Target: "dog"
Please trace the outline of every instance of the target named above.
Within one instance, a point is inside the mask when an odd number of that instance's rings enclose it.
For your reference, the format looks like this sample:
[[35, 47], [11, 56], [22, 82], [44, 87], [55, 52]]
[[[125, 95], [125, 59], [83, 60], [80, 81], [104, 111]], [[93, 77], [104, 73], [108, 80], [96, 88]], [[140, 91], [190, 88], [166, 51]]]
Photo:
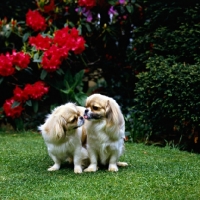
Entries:
[[79, 106], [77, 106], [73, 103], [66, 103], [66, 104], [56, 107], [47, 117], [44, 124], [39, 126], [38, 128], [41, 132], [44, 140], [46, 144], [49, 156], [51, 157], [55, 164], [47, 170], [52, 171], [59, 170], [62, 162], [65, 161], [73, 162], [74, 166], [74, 173], [82, 173], [82, 168], [87, 167], [87, 163], [89, 162], [88, 158], [88, 154], [87, 149], [83, 147], [86, 141], [86, 133], [84, 127], [83, 129], [84, 121], [83, 114], [86, 108]]
[[87, 148], [90, 160], [90, 165], [83, 171], [88, 172], [94, 172], [98, 170], [98, 164], [108, 165], [108, 171], [114, 172], [118, 171], [118, 166], [125, 166], [129, 165], [125, 162], [117, 162], [124, 151], [125, 126], [125, 121], [119, 106], [116, 101], [112, 98], [99, 94], [93, 94], [86, 99], [86, 109], [84, 114], [84, 118], [86, 119], [85, 123], [87, 135]]

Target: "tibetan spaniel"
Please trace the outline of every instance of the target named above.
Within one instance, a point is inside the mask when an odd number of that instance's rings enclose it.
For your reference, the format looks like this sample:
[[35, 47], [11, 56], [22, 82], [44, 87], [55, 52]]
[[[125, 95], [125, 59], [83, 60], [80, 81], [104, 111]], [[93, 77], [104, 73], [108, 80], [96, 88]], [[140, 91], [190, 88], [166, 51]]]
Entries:
[[86, 139], [86, 134], [82, 125], [84, 124], [83, 111], [84, 113], [85, 108], [77, 106], [73, 103], [67, 103], [55, 108], [52, 113], [48, 115], [44, 124], [38, 127], [42, 134], [44, 140], [46, 144], [49, 155], [52, 159], [54, 161], [54, 165], [47, 170], [52, 171], [59, 170], [62, 162], [65, 161], [73, 162], [74, 166], [74, 173], [82, 173], [82, 168], [87, 167], [88, 159], [88, 154], [86, 149], [83, 144]]
[[125, 162], [119, 162], [119, 159], [122, 154], [124, 150], [125, 126], [124, 118], [121, 111], [119, 106], [116, 101], [112, 98], [99, 94], [93, 94], [86, 99], [86, 109], [84, 114], [84, 118], [86, 119], [85, 123], [87, 135], [87, 148], [90, 160], [90, 165], [83, 171], [88, 172], [94, 172], [98, 170], [98, 164], [108, 165], [108, 170], [114, 172], [118, 171], [118, 166], [125, 166], [129, 165]]

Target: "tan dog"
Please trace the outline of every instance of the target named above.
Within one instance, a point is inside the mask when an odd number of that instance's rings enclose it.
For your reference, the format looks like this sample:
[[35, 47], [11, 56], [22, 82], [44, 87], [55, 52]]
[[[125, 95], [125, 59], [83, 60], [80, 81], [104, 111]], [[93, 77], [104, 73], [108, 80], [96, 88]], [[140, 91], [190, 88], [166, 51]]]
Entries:
[[52, 159], [54, 161], [54, 165], [47, 170], [52, 171], [59, 170], [61, 163], [66, 160], [73, 161], [74, 165], [74, 173], [81, 173], [83, 165], [88, 163], [88, 154], [86, 149], [81, 144], [85, 142], [86, 136], [82, 125], [84, 124], [83, 112], [85, 108], [77, 106], [72, 103], [68, 103], [58, 107], [53, 110], [51, 114], [48, 115], [44, 124], [39, 127], [47, 147], [49, 155]]
[[100, 94], [93, 94], [86, 99], [86, 109], [84, 114], [84, 118], [87, 119], [85, 123], [86, 128], [87, 132], [87, 148], [90, 160], [90, 166], [83, 171], [88, 172], [93, 172], [97, 171], [98, 167], [97, 168], [98, 163], [105, 165], [109, 164], [108, 165], [108, 171], [118, 171], [118, 166], [125, 166], [129, 165], [125, 162], [118, 162], [119, 159], [123, 152], [124, 148], [125, 126], [124, 118], [122, 114], [119, 106], [114, 99]]

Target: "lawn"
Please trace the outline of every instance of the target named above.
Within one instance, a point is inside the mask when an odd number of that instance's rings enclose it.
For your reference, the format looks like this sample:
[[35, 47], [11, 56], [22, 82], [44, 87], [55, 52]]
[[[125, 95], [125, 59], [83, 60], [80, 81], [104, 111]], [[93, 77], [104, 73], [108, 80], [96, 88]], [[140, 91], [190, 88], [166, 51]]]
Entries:
[[74, 174], [72, 166], [64, 164], [60, 170], [55, 172], [48, 172], [47, 168], [54, 163], [47, 154], [46, 147], [40, 134], [31, 132], [17, 133], [6, 133], [0, 132], [0, 199], [25, 200], [49, 200], [57, 199], [61, 200], [65, 199], [70, 200], [157, 200], [196, 200], [200, 199], [200, 155], [181, 151], [167, 147], [163, 148], [141, 144], [126, 143], [126, 151], [121, 160], [129, 163], [129, 167], [120, 168], [118, 172], [108, 172], [105, 168], [101, 168], [95, 173], [90, 173]]

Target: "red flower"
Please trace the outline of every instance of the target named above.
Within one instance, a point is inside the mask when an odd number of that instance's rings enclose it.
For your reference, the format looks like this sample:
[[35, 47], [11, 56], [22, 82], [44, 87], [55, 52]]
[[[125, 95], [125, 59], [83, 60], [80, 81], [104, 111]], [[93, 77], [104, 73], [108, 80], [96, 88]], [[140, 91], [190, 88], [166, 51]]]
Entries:
[[74, 28], [70, 29], [67, 27], [64, 28], [59, 30], [55, 32], [54, 43], [58, 45], [58, 47], [65, 47], [65, 48], [67, 52], [67, 49], [74, 51], [75, 55], [76, 54], [82, 53], [82, 52], [85, 48], [85, 41], [82, 36], [79, 36], [79, 34], [78, 30]]
[[41, 63], [43, 69], [44, 69], [48, 72], [53, 72], [59, 69], [63, 59], [65, 59], [68, 57], [68, 53], [71, 49], [75, 54], [79, 54], [83, 52], [85, 49], [85, 41], [83, 37], [79, 35], [79, 31], [75, 28], [70, 29], [69, 27], [65, 27], [61, 29], [54, 32], [54, 38], [44, 37], [40, 34], [39, 34], [35, 37], [30, 37], [29, 40], [29, 44], [34, 46], [39, 50], [43, 50], [44, 52]]
[[50, 49], [45, 52], [42, 58], [42, 63], [41, 61], [42, 68], [49, 72], [53, 72], [57, 70], [58, 69], [59, 69], [61, 63], [61, 59], [63, 55], [63, 53], [67, 53], [61, 49], [56, 46], [52, 46]]
[[75, 54], [79, 54], [83, 52], [85, 49], [85, 41], [83, 37], [78, 35], [80, 34], [79, 33], [77, 29], [73, 28], [72, 28], [70, 33], [71, 37], [71, 39], [73, 42], [73, 46], [71, 50], [74, 51]]
[[77, 38], [79, 36], [79, 32], [76, 28], [72, 28], [70, 31], [70, 35], [74, 38]]
[[29, 55], [24, 53], [25, 52], [18, 52], [18, 53], [15, 51], [14, 50], [12, 54], [13, 60], [13, 65], [15, 65], [22, 69], [23, 69], [27, 68], [29, 63], [30, 63], [30, 57]]
[[68, 55], [69, 50], [67, 46], [62, 46], [64, 47], [60, 47], [59, 50], [61, 58], [65, 59], [69, 56]]
[[41, 11], [47, 13], [53, 10], [54, 10], [55, 6], [54, 0], [46, 1], [49, 3], [44, 3], [44, 0], [39, 0], [38, 2], [37, 0], [37, 5]]
[[78, 3], [79, 6], [83, 6], [89, 8], [89, 9], [95, 6], [96, 6], [96, 0], [79, 0]]
[[63, 28], [59, 30], [56, 31], [55, 34], [53, 42], [56, 44], [57, 44], [58, 47], [62, 47], [64, 46], [68, 47], [69, 51], [73, 46], [74, 44], [71, 38], [71, 36], [69, 32], [70, 32], [70, 29], [68, 27], [64, 27], [66, 28]]
[[48, 37], [45, 37], [40, 34], [39, 34], [35, 37], [30, 37], [29, 40], [29, 44], [36, 47], [36, 49], [41, 50], [45, 50], [49, 49], [52, 42], [52, 39]]
[[17, 86], [16, 86], [13, 92], [14, 94], [14, 95], [13, 99], [18, 102], [24, 102], [28, 100], [28, 94], [22, 90], [22, 89]]
[[4, 104], [3, 105], [3, 109], [7, 117], [15, 118], [20, 116], [23, 109], [23, 106], [22, 108], [21, 104], [13, 108], [12, 107], [12, 106], [15, 101], [12, 97], [11, 99], [6, 100]]
[[14, 74], [15, 72], [15, 68], [13, 66], [12, 57], [11, 55], [7, 53], [6, 56], [2, 54], [1, 56], [0, 54], [0, 75], [3, 76], [9, 76]]
[[26, 15], [26, 24], [30, 27], [35, 31], [43, 31], [45, 30], [47, 25], [46, 26], [45, 19], [37, 10], [33, 11], [29, 9], [29, 10]]
[[74, 48], [71, 50], [73, 50], [75, 54], [79, 54], [83, 52], [85, 49], [85, 39], [84, 41], [83, 37], [78, 37], [74, 45]]
[[45, 86], [45, 84], [41, 81], [37, 81], [39, 82], [36, 82], [32, 85], [28, 84], [25, 86], [24, 91], [29, 97], [36, 100], [40, 100], [42, 96], [48, 93], [49, 89], [49, 88]]

